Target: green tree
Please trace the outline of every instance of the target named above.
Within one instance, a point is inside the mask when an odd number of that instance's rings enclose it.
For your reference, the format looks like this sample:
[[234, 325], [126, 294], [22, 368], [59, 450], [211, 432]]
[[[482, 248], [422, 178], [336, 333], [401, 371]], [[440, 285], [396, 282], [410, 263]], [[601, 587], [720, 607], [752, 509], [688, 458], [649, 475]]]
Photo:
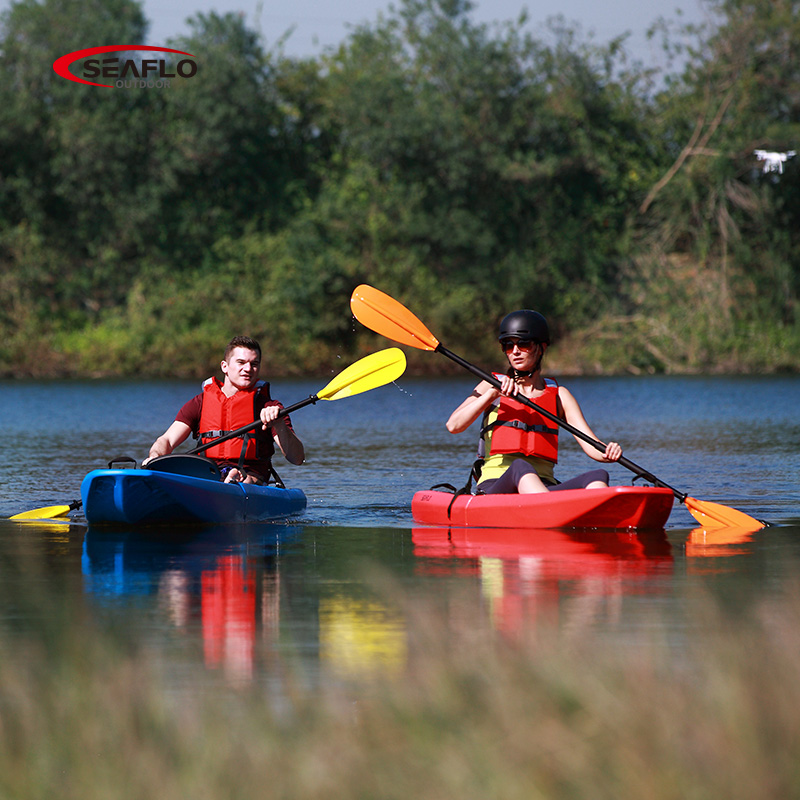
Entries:
[[171, 43], [198, 56], [198, 75], [181, 86], [180, 91], [164, 92], [163, 126], [153, 134], [147, 185], [159, 193], [159, 245], [180, 267], [195, 268], [216, 238], [241, 234], [246, 228], [271, 229], [286, 221], [298, 199], [296, 178], [304, 173], [304, 149], [290, 117], [285, 112], [275, 84], [278, 71], [273, 58], [262, 49], [256, 33], [246, 28], [239, 14], [220, 15], [200, 13], [190, 20], [191, 35]]
[[140, 99], [66, 81], [55, 74], [51, 64], [61, 55], [95, 45], [142, 40], [147, 27], [139, 4], [130, 0], [48, 0], [44, 3], [22, 0], [3, 13], [0, 58], [0, 162], [4, 174], [0, 186], [0, 256], [4, 293], [14, 301], [3, 305], [4, 326], [10, 333], [9, 348], [17, 338], [44, 336], [58, 324], [70, 322], [101, 305], [104, 298], [119, 297], [117, 276], [125, 272], [125, 258], [106, 259], [104, 249], [118, 240], [118, 209], [133, 182], [131, 165], [136, 163], [136, 149], [125, 137], [136, 125]]
[[287, 121], [274, 86], [275, 69], [239, 16], [200, 15], [192, 22], [193, 35], [178, 43], [180, 48], [197, 55], [198, 75], [163, 89], [104, 89], [63, 80], [52, 69], [53, 60], [67, 52], [110, 43], [136, 43], [145, 41], [146, 23], [139, 5], [131, 0], [44, 0], [21, 0], [3, 15], [0, 62], [0, 161], [4, 170], [0, 188], [0, 259], [5, 264], [3, 284], [16, 309], [13, 323], [7, 311], [6, 324], [18, 327], [23, 308], [30, 326], [82, 325], [121, 305], [141, 275], [156, 285], [171, 271], [196, 270], [217, 238], [276, 226], [290, 214], [305, 156], [302, 144], [296, 145], [296, 127]]
[[540, 40], [525, 31], [525, 17], [500, 27], [473, 23], [470, 0], [407, 0], [318, 59], [295, 60], [270, 52], [237, 15], [197, 14], [187, 37], [169, 43], [196, 56], [198, 75], [165, 90], [101, 89], [64, 81], [52, 72], [52, 62], [65, 52], [107, 43], [144, 41], [146, 22], [135, 0], [19, 0], [0, 19], [0, 292], [0, 364], [18, 363], [22, 346], [43, 353], [41, 372], [80, 371], [99, 359], [126, 374], [151, 370], [155, 352], [195, 374], [216, 359], [220, 339], [241, 329], [282, 343], [280, 370], [324, 369], [336, 355], [375, 345], [371, 334], [357, 336], [346, 305], [354, 285], [366, 280], [406, 300], [446, 341], [481, 359], [497, 356], [490, 332], [510, 307], [534, 306], [549, 315], [568, 366], [665, 370], [797, 364], [800, 243], [800, 157], [788, 160], [784, 175], [763, 172], [753, 150], [798, 150], [800, 7], [790, 0], [713, 0], [714, 26], [694, 32], [684, 72], [665, 78], [662, 92], [652, 95], [653, 71], [626, 64], [624, 37], [599, 47], [583, 42], [573, 28], [556, 18]]
[[[606, 291], [626, 250], [631, 202], [641, 191], [636, 163], [653, 159], [647, 141], [643, 102], [634, 84], [614, 80], [618, 42], [604, 49], [580, 46], [571, 30], [563, 25], [552, 48], [523, 33], [525, 18], [498, 31], [470, 21], [470, 3], [407, 0], [395, 15], [360, 28], [327, 61], [322, 127], [337, 135], [336, 157], [320, 198], [340, 197], [327, 205], [331, 224], [349, 233], [351, 251], [362, 254], [364, 277], [379, 276], [385, 286], [412, 293], [455, 331], [465, 331], [477, 317], [491, 326], [503, 307], [524, 304], [579, 318], [592, 314], [599, 293]], [[376, 237], [376, 221], [389, 220]]]
[[748, 314], [779, 310], [782, 322], [790, 325], [796, 318], [800, 270], [798, 243], [797, 162], [788, 161], [786, 174], [764, 173], [754, 154], [755, 149], [794, 150], [800, 140], [800, 60], [800, 3], [789, 0], [719, 0], [708, 4], [718, 23], [689, 50], [690, 60], [680, 80], [673, 83], [659, 99], [664, 138], [675, 159], [646, 197], [640, 209], [648, 216], [666, 252], [691, 254], [717, 286], [714, 301], [729, 334]]

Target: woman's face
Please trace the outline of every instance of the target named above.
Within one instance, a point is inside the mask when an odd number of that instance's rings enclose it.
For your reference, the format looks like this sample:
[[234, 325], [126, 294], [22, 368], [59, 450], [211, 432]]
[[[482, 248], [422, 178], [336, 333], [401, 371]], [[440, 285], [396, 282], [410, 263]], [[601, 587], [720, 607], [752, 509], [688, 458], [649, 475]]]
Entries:
[[501, 346], [508, 359], [510, 366], [519, 371], [525, 372], [533, 370], [539, 366], [544, 350], [545, 345], [541, 343], [535, 342], [514, 337], [509, 337], [501, 340]]

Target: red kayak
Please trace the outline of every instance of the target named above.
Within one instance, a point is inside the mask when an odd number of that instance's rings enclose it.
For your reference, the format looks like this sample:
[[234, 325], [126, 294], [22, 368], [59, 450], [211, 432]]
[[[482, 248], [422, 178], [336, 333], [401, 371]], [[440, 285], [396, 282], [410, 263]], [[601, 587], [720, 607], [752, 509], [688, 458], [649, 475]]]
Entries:
[[655, 529], [664, 527], [672, 508], [674, 494], [671, 489], [642, 486], [619, 486], [599, 489], [576, 489], [535, 494], [460, 495], [453, 500], [453, 493], [433, 490], [416, 492], [412, 500], [412, 514], [415, 522], [433, 525], [450, 525], [458, 527], [531, 528]]

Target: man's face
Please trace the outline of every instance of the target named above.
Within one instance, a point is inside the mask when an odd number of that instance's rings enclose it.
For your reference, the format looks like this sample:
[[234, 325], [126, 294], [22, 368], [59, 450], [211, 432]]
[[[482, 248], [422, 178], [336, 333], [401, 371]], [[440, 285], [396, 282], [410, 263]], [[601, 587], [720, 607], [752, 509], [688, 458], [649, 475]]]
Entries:
[[228, 360], [221, 362], [221, 368], [226, 377], [227, 381], [239, 390], [252, 388], [257, 383], [260, 367], [260, 360], [257, 352], [243, 347], [236, 347], [231, 353]]

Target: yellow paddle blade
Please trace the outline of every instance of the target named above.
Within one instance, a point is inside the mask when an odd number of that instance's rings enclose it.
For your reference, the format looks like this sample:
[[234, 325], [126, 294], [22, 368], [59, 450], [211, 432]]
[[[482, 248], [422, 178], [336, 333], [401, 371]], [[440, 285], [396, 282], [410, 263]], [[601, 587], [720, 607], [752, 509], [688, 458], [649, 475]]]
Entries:
[[355, 317], [366, 327], [392, 340], [418, 349], [434, 351], [440, 342], [417, 317], [394, 298], [366, 284], [362, 284], [355, 289], [351, 297], [351, 310]]
[[321, 390], [317, 394], [318, 399], [331, 400], [337, 400], [370, 390], [394, 381], [402, 375], [406, 367], [406, 359], [404, 353], [398, 348], [389, 348], [369, 355], [359, 360], [345, 369]]
[[10, 517], [11, 520], [42, 520], [58, 518], [69, 513], [75, 507], [70, 505], [56, 505], [52, 506], [39, 508], [24, 512], [19, 513]]
[[706, 501], [701, 501], [691, 497], [686, 497], [684, 503], [694, 518], [706, 529], [733, 528], [750, 531], [755, 531], [765, 527], [764, 523], [736, 509], [719, 504]]

